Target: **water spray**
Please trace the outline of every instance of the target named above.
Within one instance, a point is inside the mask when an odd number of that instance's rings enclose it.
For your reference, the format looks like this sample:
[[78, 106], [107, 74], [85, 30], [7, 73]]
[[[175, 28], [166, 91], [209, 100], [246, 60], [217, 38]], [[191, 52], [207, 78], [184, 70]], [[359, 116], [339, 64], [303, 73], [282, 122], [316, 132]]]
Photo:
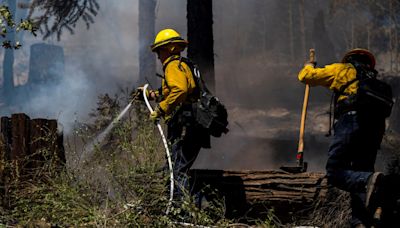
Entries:
[[104, 141], [105, 138], [116, 125], [121, 119], [129, 110], [133, 103], [134, 99], [132, 99], [132, 100], [120, 113], [117, 117], [113, 119], [113, 121], [109, 124], [105, 130], [98, 135], [96, 135], [98, 136], [85, 147], [87, 148], [86, 150], [87, 154], [83, 154], [82, 157], [84, 161], [88, 155], [89, 156], [89, 158], [94, 150], [96, 144], [97, 145]]
[[[174, 187], [174, 179], [172, 163], [167, 141], [161, 126], [158, 120], [156, 124], [162, 138], [162, 139], [165, 149], [167, 157], [170, 174], [170, 197], [167, 208], [166, 213], [167, 214], [169, 214], [173, 199]], [[148, 109], [149, 109], [150, 113], [153, 112], [153, 109], [150, 104], [146, 95], [148, 84], [145, 84], [143, 88], [143, 94], [144, 100]]]

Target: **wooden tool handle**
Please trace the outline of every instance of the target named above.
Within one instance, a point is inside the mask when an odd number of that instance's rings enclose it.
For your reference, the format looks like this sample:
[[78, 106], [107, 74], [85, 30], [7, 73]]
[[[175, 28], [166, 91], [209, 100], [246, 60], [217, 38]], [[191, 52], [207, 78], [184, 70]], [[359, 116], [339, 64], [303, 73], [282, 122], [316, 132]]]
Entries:
[[306, 116], [308, 104], [309, 93], [310, 89], [308, 84], [306, 84], [305, 89], [303, 104], [301, 118], [300, 129], [298, 147], [298, 152], [303, 152], [304, 148], [304, 134], [305, 128]]
[[315, 49], [310, 49], [309, 52], [309, 61], [310, 63], [314, 63], [315, 65]]
[[[306, 117], [308, 104], [310, 87], [308, 86], [310, 85], [306, 84], [302, 110], [300, 128], [299, 138], [298, 147], [298, 153], [302, 153], [304, 149], [304, 136]], [[314, 49], [310, 49], [309, 52], [309, 62], [311, 63], [315, 63], [315, 51]], [[300, 157], [302, 161], [302, 154]]]

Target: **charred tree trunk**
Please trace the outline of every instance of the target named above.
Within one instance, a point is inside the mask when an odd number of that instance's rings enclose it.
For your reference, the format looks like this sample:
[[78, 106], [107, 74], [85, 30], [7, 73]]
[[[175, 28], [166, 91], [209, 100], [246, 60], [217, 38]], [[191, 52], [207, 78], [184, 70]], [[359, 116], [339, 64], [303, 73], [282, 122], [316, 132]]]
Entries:
[[56, 120], [38, 119], [30, 119], [26, 114], [14, 114], [10, 117], [1, 117], [1, 124], [0, 136], [1, 142], [1, 162], [3, 165], [7, 163], [13, 164], [12, 169], [7, 172], [0, 173], [3, 180], [11, 177], [15, 180], [16, 179], [30, 177], [35, 174], [35, 170], [41, 168], [45, 162], [50, 162], [56, 167], [62, 167], [66, 160], [65, 158], [62, 133], [58, 131]]
[[[3, 91], [6, 104], [10, 104], [12, 103], [14, 87], [14, 74], [13, 70], [14, 60], [14, 52], [13, 48], [6, 48], [3, 63]], [[7, 28], [8, 31], [6, 36], [6, 40], [8, 40], [11, 42], [11, 46], [15, 44], [15, 30], [9, 27], [10, 28]], [[15, 19], [16, 9], [16, 0], [8, 0], [8, 6], [11, 13], [14, 19]]]
[[[8, 208], [10, 201], [8, 193], [10, 188], [16, 183], [20, 183], [27, 180], [37, 180], [44, 177], [43, 173], [46, 171], [55, 171], [63, 168], [66, 160], [64, 152], [63, 141], [63, 135], [58, 131], [56, 120], [36, 119], [31, 120], [26, 114], [14, 114], [10, 117], [1, 117], [0, 138], [0, 205]], [[57, 172], [53, 172], [55, 175]]]
[[198, 64], [202, 73], [204, 79], [208, 86], [211, 91], [215, 91], [214, 55], [213, 44], [213, 29], [212, 0], [188, 0], [187, 5], [188, 33], [188, 39], [189, 43], [188, 52], [188, 57]]
[[154, 40], [155, 36], [155, 20], [156, 16], [155, 14], [156, 0], [139, 0], [139, 79], [138, 84], [142, 85], [146, 83], [150, 83], [154, 90], [158, 85], [156, 78], [156, 62], [155, 55], [150, 50], [150, 46]]
[[42, 43], [39, 43], [31, 45], [30, 52], [29, 67], [28, 82], [26, 88], [22, 90], [18, 91], [17, 98], [18, 103], [28, 102], [35, 96], [39, 94], [46, 95], [52, 97], [51, 91], [54, 91], [48, 88], [53, 88], [61, 83], [64, 77], [65, 65], [64, 51], [62, 47], [57, 45], [53, 45]]

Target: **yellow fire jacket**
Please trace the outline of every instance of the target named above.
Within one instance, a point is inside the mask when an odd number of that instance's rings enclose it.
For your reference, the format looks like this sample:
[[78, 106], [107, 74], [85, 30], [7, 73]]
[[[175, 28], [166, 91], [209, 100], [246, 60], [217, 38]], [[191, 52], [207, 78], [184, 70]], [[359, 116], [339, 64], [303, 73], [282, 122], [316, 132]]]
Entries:
[[[335, 64], [327, 65], [322, 68], [314, 68], [311, 64], [306, 66], [300, 71], [298, 75], [298, 79], [302, 82], [310, 85], [311, 86], [318, 86], [318, 85], [326, 87], [334, 91], [338, 91], [345, 85], [352, 80], [356, 79], [356, 70], [352, 64], [348, 63], [333, 63]], [[346, 95], [352, 95], [357, 93], [358, 85], [358, 81], [356, 80], [347, 87], [344, 91], [345, 95], [341, 95], [338, 99], [339, 101], [347, 98]]]
[[163, 99], [160, 101], [159, 106], [165, 114], [165, 116], [169, 116], [178, 106], [185, 103], [190, 102], [192, 94], [196, 86], [191, 70], [187, 64], [179, 60], [179, 56], [172, 56], [163, 62], [164, 70], [164, 78], [162, 81], [162, 95]]

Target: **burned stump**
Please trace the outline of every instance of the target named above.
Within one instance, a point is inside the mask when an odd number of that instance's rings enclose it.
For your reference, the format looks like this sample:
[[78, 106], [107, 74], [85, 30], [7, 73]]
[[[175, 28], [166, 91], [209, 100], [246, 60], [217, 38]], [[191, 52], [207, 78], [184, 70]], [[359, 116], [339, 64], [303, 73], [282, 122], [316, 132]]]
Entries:
[[324, 173], [304, 173], [292, 174], [278, 170], [254, 171], [233, 171], [211, 170], [192, 170], [192, 175], [196, 181], [196, 188], [199, 189], [207, 185], [211, 189], [216, 189], [221, 196], [225, 199], [226, 211], [228, 217], [235, 218], [247, 217], [258, 218], [266, 218], [268, 215], [268, 209], [273, 209], [280, 219], [287, 222], [293, 214], [311, 207], [316, 202], [324, 201], [327, 194], [328, 188], [327, 181]]
[[34, 84], [38, 85], [45, 84], [47, 85], [57, 83], [60, 81], [63, 76], [64, 72], [64, 52], [62, 46], [53, 45], [41, 43], [31, 45], [31, 50], [29, 72], [29, 78], [28, 80], [29, 84]]
[[[62, 167], [65, 162], [65, 157], [63, 143], [63, 135], [58, 131], [57, 122], [56, 120], [41, 119], [30, 119], [26, 114], [14, 114], [10, 117], [1, 117], [0, 140], [0, 156], [2, 165], [0, 171], [1, 180], [8, 178], [22, 178], [27, 177], [31, 178], [35, 170], [42, 168], [43, 164], [51, 162], [56, 167]], [[5, 165], [9, 165], [8, 173], [7, 171]]]

